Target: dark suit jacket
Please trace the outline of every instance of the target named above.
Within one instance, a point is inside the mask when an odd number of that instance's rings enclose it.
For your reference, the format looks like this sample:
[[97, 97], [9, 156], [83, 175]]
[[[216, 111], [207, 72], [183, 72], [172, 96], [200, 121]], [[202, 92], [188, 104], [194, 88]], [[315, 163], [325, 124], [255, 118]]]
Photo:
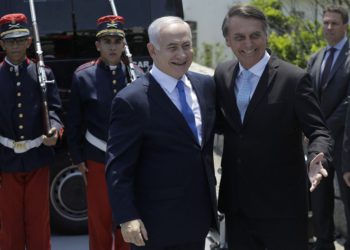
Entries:
[[219, 210], [227, 214], [239, 212], [251, 218], [288, 218], [305, 216], [307, 212], [307, 172], [302, 143], [302, 131], [309, 138], [310, 144], [308, 150], [309, 160], [319, 152], [324, 152], [327, 156], [331, 146], [331, 137], [325, 126], [308, 74], [302, 70], [277, 58], [271, 57], [261, 77], [257, 87], [247, 109], [243, 125], [241, 122], [234, 92], [235, 81], [239, 66], [237, 61], [229, 61], [218, 66], [215, 73], [218, 107], [223, 118], [224, 146], [222, 161], [222, 176], [219, 195]]
[[[37, 69], [35, 64], [27, 58], [19, 67], [18, 75], [16, 75], [14, 68], [4, 60], [0, 65], [0, 135], [7, 138], [17, 141], [35, 139], [44, 133], [42, 113], [42, 102], [40, 85], [37, 79]], [[0, 172], [29, 172], [47, 166], [52, 165], [54, 160], [54, 149], [43, 144], [36, 148], [31, 149], [24, 153], [18, 154], [11, 149], [0, 144]], [[49, 115], [51, 126], [56, 128], [59, 132], [64, 128], [60, 118], [61, 112], [61, 102], [56, 84], [48, 83], [46, 92]], [[50, 68], [46, 68], [46, 72], [48, 80], [53, 80], [54, 76]], [[19, 97], [15, 97], [18, 92], [23, 94]], [[23, 118], [18, 117], [21, 112]], [[18, 128], [23, 125], [23, 129]], [[17, 107], [20, 103], [21, 108]]]
[[143, 221], [148, 232], [149, 240], [146, 244], [157, 245], [169, 245], [203, 240], [216, 216], [216, 209], [215, 178], [213, 164], [213, 130], [215, 119], [215, 85], [211, 77], [189, 72], [188, 77], [198, 97], [202, 118], [203, 137], [202, 145], [198, 144], [181, 113], [171, 101], [153, 77], [149, 74], [142, 77], [121, 91], [113, 101], [107, 153], [107, 167], [106, 174], [114, 220], [117, 224], [139, 218]]
[[[321, 96], [319, 97], [321, 110], [325, 117], [327, 125], [331, 132], [332, 136], [335, 141], [334, 150], [332, 155], [333, 157], [334, 166], [338, 168], [341, 164], [341, 156], [343, 148], [343, 138], [345, 122], [346, 112], [349, 103], [350, 89], [350, 64], [349, 45], [349, 41], [347, 41], [340, 52], [338, 57], [332, 68], [329, 79], [323, 87], [321, 92]], [[312, 78], [312, 82], [315, 89], [315, 93], [318, 93], [318, 88], [321, 77], [321, 64], [325, 53], [325, 49], [322, 49], [311, 57], [308, 64], [308, 71]]]

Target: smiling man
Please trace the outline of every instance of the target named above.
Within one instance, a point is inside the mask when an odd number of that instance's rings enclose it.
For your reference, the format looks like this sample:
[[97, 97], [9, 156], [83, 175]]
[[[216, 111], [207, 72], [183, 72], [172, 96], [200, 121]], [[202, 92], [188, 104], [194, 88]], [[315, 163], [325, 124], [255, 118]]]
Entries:
[[108, 133], [110, 111], [112, 100], [116, 94], [118, 92], [127, 85], [126, 65], [121, 60], [125, 45], [124, 41], [125, 33], [123, 27], [124, 21], [123, 17], [110, 15], [102, 17], [97, 20], [96, 49], [100, 53], [100, 57], [95, 61], [89, 62], [79, 67], [74, 73], [67, 120], [67, 136], [68, 144], [73, 163], [77, 165], [87, 182], [88, 223], [89, 229], [89, 243], [90, 249], [97, 250], [120, 250], [129, 249], [129, 245], [123, 241], [120, 230], [116, 225], [112, 225], [112, 215], [109, 202], [105, 178], [105, 158], [106, 144]]
[[177, 17], [163, 17], [153, 21], [148, 30], [150, 42], [147, 46], [154, 63], [150, 72], [121, 91], [113, 101], [107, 153], [107, 180], [115, 222], [121, 225], [124, 240], [132, 243], [132, 249], [164, 250], [168, 249], [187, 250], [203, 250], [206, 236], [211, 225], [216, 226], [216, 201], [213, 159], [213, 130], [215, 118], [215, 86], [211, 77], [198, 74], [188, 71], [193, 59], [192, 38], [189, 25]]
[[[238, 59], [226, 62], [218, 66], [215, 72], [215, 79], [217, 88], [218, 112], [219, 119], [224, 136], [224, 145], [222, 161], [222, 176], [219, 195], [219, 210], [226, 215], [226, 233], [229, 249], [252, 250], [307, 250], [307, 191], [308, 187], [307, 172], [311, 183], [311, 191], [315, 189], [322, 177], [328, 175], [322, 165], [329, 157], [332, 141], [324, 122], [308, 73], [267, 53], [267, 21], [265, 15], [257, 8], [247, 5], [238, 5], [231, 8], [225, 18], [222, 29], [227, 44]], [[305, 163], [302, 140], [303, 132], [309, 140], [307, 167]]]

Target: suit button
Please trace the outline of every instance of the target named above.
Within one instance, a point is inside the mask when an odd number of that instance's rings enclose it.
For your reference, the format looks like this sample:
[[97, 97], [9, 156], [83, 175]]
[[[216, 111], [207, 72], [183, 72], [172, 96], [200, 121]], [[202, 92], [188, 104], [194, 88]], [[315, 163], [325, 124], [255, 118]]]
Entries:
[[115, 80], [113, 80], [112, 83], [115, 84], [118, 82]]
[[21, 92], [17, 92], [17, 97], [20, 97], [21, 96]]
[[21, 118], [23, 118], [23, 114], [21, 112], [18, 117]]
[[16, 85], [19, 86], [21, 85], [21, 82], [17, 82]]
[[20, 136], [20, 138], [22, 141], [25, 137], [24, 136]]
[[115, 89], [112, 91], [115, 93], [117, 93], [117, 90]]
[[116, 71], [114, 69], [112, 72], [112, 75], [115, 75], [116, 73]]
[[23, 107], [22, 106], [22, 103], [18, 103], [17, 106], [19, 108]]
[[23, 125], [19, 125], [18, 127], [19, 129], [23, 129]]

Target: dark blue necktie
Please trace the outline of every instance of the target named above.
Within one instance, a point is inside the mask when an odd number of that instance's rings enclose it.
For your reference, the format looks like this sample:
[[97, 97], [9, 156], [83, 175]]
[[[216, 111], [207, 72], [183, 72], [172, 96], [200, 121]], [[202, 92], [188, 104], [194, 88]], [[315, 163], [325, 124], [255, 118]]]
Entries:
[[198, 141], [198, 134], [196, 125], [195, 121], [195, 117], [193, 112], [191, 108], [189, 106], [186, 100], [186, 97], [184, 87], [184, 82], [181, 80], [180, 79], [177, 83], [176, 87], [178, 91], [179, 95], [179, 99], [181, 107], [181, 111], [190, 128], [195, 136], [195, 137]]
[[321, 97], [322, 89], [327, 81], [329, 77], [333, 63], [334, 58], [334, 54], [337, 49], [333, 47], [332, 47], [326, 52], [329, 53], [327, 60], [326, 60], [324, 68], [322, 73], [321, 80], [319, 86], [319, 94]]

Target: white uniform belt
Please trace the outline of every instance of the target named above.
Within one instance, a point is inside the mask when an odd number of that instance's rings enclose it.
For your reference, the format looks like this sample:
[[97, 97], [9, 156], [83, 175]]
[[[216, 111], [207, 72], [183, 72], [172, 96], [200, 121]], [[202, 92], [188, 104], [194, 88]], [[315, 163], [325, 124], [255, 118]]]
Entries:
[[1, 144], [6, 147], [13, 149], [15, 153], [23, 153], [33, 148], [38, 147], [43, 143], [43, 137], [42, 135], [32, 140], [15, 141], [11, 139], [1, 136], [0, 137], [0, 144]]
[[98, 138], [91, 133], [87, 130], [85, 136], [86, 140], [91, 144], [101, 150], [105, 152], [106, 152], [107, 148], [107, 143], [104, 141]]

